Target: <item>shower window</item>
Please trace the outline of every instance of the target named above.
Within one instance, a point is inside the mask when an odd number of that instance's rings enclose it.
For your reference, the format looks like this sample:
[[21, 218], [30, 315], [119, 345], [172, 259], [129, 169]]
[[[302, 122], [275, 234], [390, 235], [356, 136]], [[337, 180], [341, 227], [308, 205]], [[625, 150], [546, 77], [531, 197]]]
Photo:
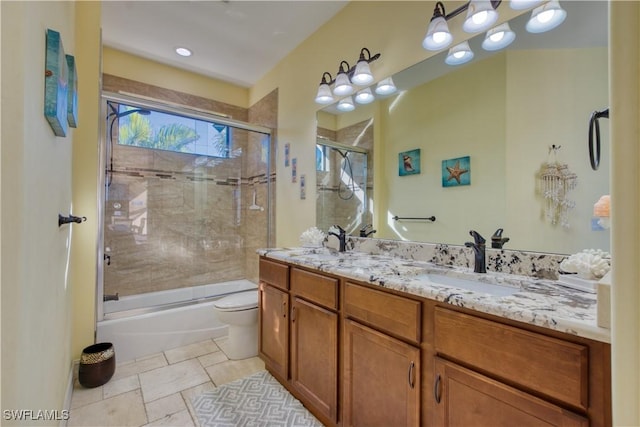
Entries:
[[215, 157], [228, 158], [230, 151], [231, 129], [226, 125], [208, 121], [122, 104], [109, 103], [110, 115], [113, 119], [110, 126], [118, 125], [117, 143], [123, 145], [171, 151]]

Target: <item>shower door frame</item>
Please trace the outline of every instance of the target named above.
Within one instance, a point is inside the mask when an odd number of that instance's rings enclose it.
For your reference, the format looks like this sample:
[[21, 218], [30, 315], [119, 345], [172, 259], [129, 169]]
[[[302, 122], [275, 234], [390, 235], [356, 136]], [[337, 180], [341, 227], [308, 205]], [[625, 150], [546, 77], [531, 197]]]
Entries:
[[[341, 150], [366, 155], [367, 161], [371, 153], [371, 150], [355, 146], [344, 144], [339, 143], [325, 137], [317, 136], [316, 139], [316, 145], [323, 145], [336, 150]], [[369, 175], [368, 160], [365, 164], [364, 182], [365, 181], [364, 189], [363, 212], [367, 210], [369, 205], [368, 200], [368, 187], [367, 187]], [[318, 222], [316, 218], [316, 223]]]
[[[106, 191], [105, 186], [106, 182], [108, 137], [107, 132], [108, 120], [107, 101], [125, 104], [139, 108], [147, 109], [191, 118], [219, 123], [230, 127], [262, 134], [269, 137], [269, 149], [267, 165], [267, 192], [269, 201], [266, 206], [267, 212], [267, 246], [272, 246], [272, 213], [273, 201], [271, 196], [273, 192], [271, 175], [272, 169], [272, 151], [273, 147], [272, 130], [269, 128], [232, 119], [218, 113], [161, 100], [148, 98], [144, 98], [106, 91], [102, 91], [100, 103], [101, 116], [100, 132], [99, 145], [98, 186], [98, 225], [96, 288], [96, 322], [104, 320], [103, 298], [104, 294], [104, 265], [105, 261], [104, 242], [104, 216]], [[94, 323], [94, 337], [96, 333], [96, 327]]]

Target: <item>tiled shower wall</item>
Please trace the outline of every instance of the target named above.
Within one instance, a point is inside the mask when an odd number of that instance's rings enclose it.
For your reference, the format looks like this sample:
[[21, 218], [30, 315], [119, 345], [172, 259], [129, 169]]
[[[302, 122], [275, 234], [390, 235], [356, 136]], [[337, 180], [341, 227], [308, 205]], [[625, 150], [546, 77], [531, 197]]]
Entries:
[[[231, 158], [223, 159], [180, 153], [113, 145], [114, 171], [105, 206], [105, 251], [111, 256], [111, 264], [104, 267], [104, 292], [121, 296], [214, 283], [244, 278], [257, 282], [257, 261], [256, 248], [267, 246], [268, 208], [267, 181], [275, 177], [268, 175], [269, 140], [267, 136], [233, 128], [231, 135]], [[277, 116], [277, 91], [270, 94], [249, 110], [112, 76], [104, 75], [103, 90], [114, 92], [120, 90], [221, 113], [246, 122], [253, 115], [261, 126], [272, 127], [273, 117]], [[256, 190], [256, 203], [265, 209], [249, 210]]]
[[331, 150], [330, 167], [330, 172], [317, 171], [317, 185], [316, 224], [318, 228], [326, 232], [332, 225], [336, 224], [346, 229], [348, 233], [357, 234], [359, 229], [364, 225], [372, 222], [371, 206], [373, 193], [373, 124], [371, 120], [366, 120], [336, 131], [318, 128], [318, 135], [346, 146], [354, 146], [368, 150], [366, 169], [367, 170], [366, 185], [363, 173], [363, 164], [364, 156], [358, 153], [349, 154], [354, 174], [353, 178], [357, 186], [366, 186], [366, 208], [360, 218], [355, 215], [362, 201], [355, 197], [346, 200], [340, 197], [339, 193], [344, 196], [350, 194], [344, 184], [340, 188], [341, 164], [342, 158], [335, 150]]

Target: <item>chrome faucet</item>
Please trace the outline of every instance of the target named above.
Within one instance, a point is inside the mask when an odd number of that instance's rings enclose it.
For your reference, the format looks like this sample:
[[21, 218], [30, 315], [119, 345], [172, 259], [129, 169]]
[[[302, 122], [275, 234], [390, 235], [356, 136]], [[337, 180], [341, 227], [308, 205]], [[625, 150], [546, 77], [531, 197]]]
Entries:
[[373, 228], [372, 224], [367, 224], [360, 229], [360, 233], [359, 236], [362, 237], [368, 237], [377, 231], [378, 230], [373, 229], [372, 226]]
[[511, 240], [507, 237], [502, 237], [503, 229], [499, 227], [491, 238], [491, 247], [497, 249], [502, 249], [505, 243]]
[[475, 261], [474, 272], [479, 273], [486, 273], [486, 266], [485, 245], [486, 241], [477, 231], [472, 230], [468, 233], [474, 237], [474, 242], [466, 242], [464, 246], [473, 248], [475, 256]]
[[338, 225], [337, 225], [332, 226], [336, 228], [339, 230], [339, 234], [330, 231], [329, 230], [328, 235], [332, 235], [338, 238], [339, 240], [339, 252], [345, 252], [346, 250], [346, 231]]

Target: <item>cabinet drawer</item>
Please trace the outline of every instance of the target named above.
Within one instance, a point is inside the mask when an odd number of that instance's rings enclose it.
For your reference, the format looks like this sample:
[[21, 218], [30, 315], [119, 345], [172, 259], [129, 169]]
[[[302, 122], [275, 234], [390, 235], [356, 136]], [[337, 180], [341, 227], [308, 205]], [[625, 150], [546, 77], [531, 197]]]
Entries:
[[421, 303], [417, 301], [347, 282], [344, 291], [344, 309], [345, 315], [361, 321], [388, 333], [415, 343], [420, 343]]
[[289, 286], [288, 275], [288, 266], [262, 258], [260, 258], [259, 267], [259, 280], [284, 290], [288, 290]]
[[504, 380], [567, 403], [578, 408], [586, 409], [588, 405], [588, 347], [572, 343], [491, 321], [437, 307], [435, 311], [435, 342], [436, 352]]
[[337, 306], [338, 280], [318, 274], [295, 268], [291, 269], [291, 291], [295, 294], [323, 306], [332, 309], [337, 310]]

